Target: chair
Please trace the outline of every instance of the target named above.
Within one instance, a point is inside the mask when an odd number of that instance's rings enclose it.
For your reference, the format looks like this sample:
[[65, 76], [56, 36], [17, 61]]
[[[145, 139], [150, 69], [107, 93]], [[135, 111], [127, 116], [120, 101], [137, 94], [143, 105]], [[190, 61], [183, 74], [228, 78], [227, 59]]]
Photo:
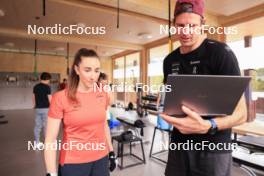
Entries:
[[[144, 164], [146, 163], [144, 149], [142, 139], [134, 135], [133, 136], [130, 140], [124, 140], [121, 135], [117, 136], [112, 137], [112, 142], [115, 141], [117, 141], [118, 145], [117, 157], [121, 159], [121, 164], [118, 164], [118, 166], [121, 170], [122, 169], [135, 166], [137, 165]], [[141, 146], [142, 156], [142, 158], [141, 158], [133, 153], [132, 151], [132, 147], [133, 143], [137, 143], [135, 142], [139, 142]], [[140, 161], [138, 162], [124, 166], [124, 156], [131, 156]], [[129, 144], [129, 153], [124, 153], [124, 146], [125, 144]]]

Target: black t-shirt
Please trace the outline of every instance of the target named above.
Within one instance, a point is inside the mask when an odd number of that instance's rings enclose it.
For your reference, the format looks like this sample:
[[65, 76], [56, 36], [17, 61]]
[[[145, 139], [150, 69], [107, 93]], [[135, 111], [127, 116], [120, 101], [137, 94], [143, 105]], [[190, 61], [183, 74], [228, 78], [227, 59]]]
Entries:
[[[181, 54], [179, 48], [175, 50], [166, 57], [163, 64], [164, 78], [166, 82], [168, 74], [186, 74], [209, 75], [240, 75], [240, 71], [236, 56], [234, 54], [230, 48], [226, 44], [218, 42], [213, 40], [205, 39], [204, 41], [197, 49], [186, 54]], [[222, 130], [217, 132], [215, 135], [205, 134], [195, 134], [187, 135], [180, 133], [175, 127], [172, 133], [171, 142], [186, 142], [192, 140], [195, 142], [209, 141], [211, 143], [227, 143], [231, 142], [231, 129]]]
[[49, 108], [49, 102], [48, 95], [52, 94], [51, 93], [51, 91], [50, 86], [47, 85], [42, 83], [38, 83], [40, 84], [35, 85], [33, 89], [33, 92], [35, 96], [35, 108]]

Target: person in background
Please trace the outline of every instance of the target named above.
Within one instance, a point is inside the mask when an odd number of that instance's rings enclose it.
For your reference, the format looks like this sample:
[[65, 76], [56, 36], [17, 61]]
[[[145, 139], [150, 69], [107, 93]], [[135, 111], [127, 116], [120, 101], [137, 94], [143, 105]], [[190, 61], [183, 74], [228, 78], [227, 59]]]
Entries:
[[[102, 72], [101, 72], [98, 79], [98, 84], [99, 88], [101, 85], [102, 87], [108, 85], [108, 78], [107, 74], [106, 74]], [[107, 112], [106, 112], [108, 124], [110, 124], [111, 117], [111, 113], [109, 109], [109, 106], [107, 109]], [[111, 92], [107, 92], [109, 99], [109, 105], [113, 104], [112, 103], [112, 94]]]
[[100, 72], [100, 74], [98, 80], [99, 85], [101, 83], [104, 87], [104, 85], [108, 85], [108, 78], [107, 74], [103, 73], [104, 72]]
[[47, 120], [49, 107], [51, 99], [51, 90], [49, 85], [51, 77], [51, 76], [49, 73], [45, 72], [43, 72], [40, 77], [40, 83], [34, 86], [33, 91], [33, 96], [32, 98], [33, 102], [33, 106], [35, 109], [35, 123], [34, 132], [35, 140], [38, 150], [41, 146], [42, 148], [43, 143], [40, 142], [40, 135], [43, 128], [44, 135], [45, 135]]
[[64, 78], [62, 83], [59, 84], [59, 90], [62, 90], [66, 88], [67, 86], [67, 80], [68, 79]]
[[111, 84], [109, 84], [109, 82], [108, 75], [102, 72], [101, 72], [98, 79], [98, 86], [107, 86], [109, 87], [108, 91], [109, 89], [108, 93], [109, 99], [109, 104], [111, 105], [113, 102], [113, 93], [111, 89]]

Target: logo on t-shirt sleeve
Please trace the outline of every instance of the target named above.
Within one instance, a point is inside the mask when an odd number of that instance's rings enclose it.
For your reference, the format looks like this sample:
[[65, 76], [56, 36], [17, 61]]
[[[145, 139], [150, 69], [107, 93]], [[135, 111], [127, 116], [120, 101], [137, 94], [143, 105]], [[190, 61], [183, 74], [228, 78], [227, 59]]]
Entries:
[[180, 68], [180, 63], [179, 62], [175, 62], [173, 63], [172, 64], [172, 74], [179, 74]]
[[190, 65], [192, 65], [192, 74], [198, 74], [198, 65], [200, 64], [200, 60], [195, 60], [197, 61], [190, 61]]

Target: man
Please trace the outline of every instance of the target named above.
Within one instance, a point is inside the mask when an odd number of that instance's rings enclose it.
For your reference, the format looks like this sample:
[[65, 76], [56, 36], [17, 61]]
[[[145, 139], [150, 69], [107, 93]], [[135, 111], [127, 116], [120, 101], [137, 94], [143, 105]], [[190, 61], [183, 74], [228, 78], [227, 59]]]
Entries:
[[108, 78], [107, 74], [106, 74], [102, 72], [101, 72], [98, 79], [98, 83], [100, 84], [101, 82], [102, 86], [108, 85]]
[[34, 131], [35, 141], [37, 145], [37, 149], [38, 148], [42, 147], [43, 143], [40, 143], [40, 134], [43, 127], [43, 130], [45, 134], [47, 121], [49, 107], [51, 99], [51, 90], [49, 85], [51, 77], [51, 76], [49, 73], [45, 72], [43, 72], [40, 77], [40, 83], [34, 86], [33, 91], [33, 99], [32, 97], [34, 107], [35, 109], [35, 124]]
[[[199, 144], [197, 150], [192, 148], [184, 149], [180, 145], [174, 150], [170, 148], [165, 174], [167, 176], [230, 176], [230, 171], [232, 164], [231, 147], [227, 144], [231, 144], [231, 128], [246, 121], [246, 106], [244, 96], [242, 96], [237, 106], [232, 115], [224, 117], [202, 117], [187, 107], [182, 106], [182, 110], [186, 113], [186, 117], [182, 118], [172, 117], [165, 114], [160, 115], [174, 127], [171, 137], [171, 144], [182, 144], [186, 143]], [[204, 35], [197, 33], [197, 28], [201, 27], [204, 23], [204, 0], [178, 0], [176, 4], [174, 18], [175, 27], [178, 29], [178, 36], [181, 46], [166, 57], [163, 64], [165, 83], [167, 78], [168, 74], [189, 74], [212, 75], [240, 75], [240, 71], [236, 57], [231, 50], [226, 44], [207, 39]], [[212, 147], [218, 144], [218, 148], [212, 150]], [[184, 28], [188, 29], [193, 32], [188, 33]], [[205, 144], [202, 149], [200, 148], [203, 143]], [[223, 148], [223, 144], [228, 147]], [[206, 146], [210, 144], [210, 147]]]
[[62, 83], [59, 84], [59, 90], [64, 90], [67, 86], [67, 80], [68, 79], [64, 78]]

